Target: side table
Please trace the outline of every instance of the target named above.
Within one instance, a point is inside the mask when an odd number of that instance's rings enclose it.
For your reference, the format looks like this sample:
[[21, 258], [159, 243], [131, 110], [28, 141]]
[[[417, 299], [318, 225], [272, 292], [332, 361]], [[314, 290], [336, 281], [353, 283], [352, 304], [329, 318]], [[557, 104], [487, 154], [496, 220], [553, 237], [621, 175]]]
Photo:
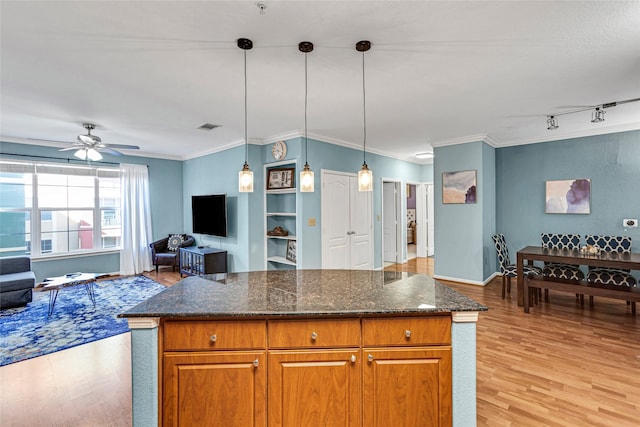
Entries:
[[180, 248], [179, 260], [180, 262], [180, 275], [196, 275], [201, 276], [210, 274], [227, 273], [227, 251], [223, 250], [206, 247], [191, 246]]

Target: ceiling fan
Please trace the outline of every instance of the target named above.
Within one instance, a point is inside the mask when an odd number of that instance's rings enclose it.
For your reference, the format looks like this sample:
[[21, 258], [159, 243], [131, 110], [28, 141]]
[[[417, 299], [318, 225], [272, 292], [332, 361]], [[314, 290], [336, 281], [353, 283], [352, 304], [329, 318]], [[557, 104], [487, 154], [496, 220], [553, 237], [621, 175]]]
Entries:
[[87, 158], [91, 160], [99, 160], [103, 157], [98, 152], [102, 152], [117, 156], [122, 156], [122, 153], [113, 148], [124, 149], [139, 149], [140, 146], [119, 144], [111, 144], [103, 143], [100, 137], [91, 134], [91, 130], [95, 129], [95, 125], [90, 123], [84, 123], [83, 127], [87, 130], [87, 134], [83, 135], [78, 135], [77, 139], [71, 147], [60, 149], [60, 151], [78, 150], [73, 154], [77, 157], [83, 160]]

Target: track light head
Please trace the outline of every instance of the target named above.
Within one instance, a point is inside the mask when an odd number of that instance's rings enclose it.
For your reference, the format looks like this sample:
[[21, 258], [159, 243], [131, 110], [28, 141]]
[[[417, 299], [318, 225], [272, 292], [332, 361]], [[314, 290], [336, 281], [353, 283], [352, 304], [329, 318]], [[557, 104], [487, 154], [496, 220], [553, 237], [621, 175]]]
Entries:
[[604, 114], [605, 116], [605, 111], [599, 107], [598, 107], [593, 111], [592, 115], [592, 119], [591, 122], [594, 123], [599, 123], [605, 121]]
[[549, 130], [554, 130], [558, 128], [558, 122], [555, 116], [548, 116], [547, 123], [548, 127], [546, 128]]

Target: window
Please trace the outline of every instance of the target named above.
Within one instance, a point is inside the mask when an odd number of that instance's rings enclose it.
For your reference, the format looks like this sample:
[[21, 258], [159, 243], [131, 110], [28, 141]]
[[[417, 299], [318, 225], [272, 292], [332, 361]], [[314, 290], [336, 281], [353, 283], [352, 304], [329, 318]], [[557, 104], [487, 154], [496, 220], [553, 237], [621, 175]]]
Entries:
[[119, 248], [121, 239], [120, 198], [120, 170], [85, 166], [73, 166], [61, 164], [26, 163], [1, 160], [0, 165], [0, 256], [27, 254], [34, 256], [45, 254], [61, 255], [80, 252]]

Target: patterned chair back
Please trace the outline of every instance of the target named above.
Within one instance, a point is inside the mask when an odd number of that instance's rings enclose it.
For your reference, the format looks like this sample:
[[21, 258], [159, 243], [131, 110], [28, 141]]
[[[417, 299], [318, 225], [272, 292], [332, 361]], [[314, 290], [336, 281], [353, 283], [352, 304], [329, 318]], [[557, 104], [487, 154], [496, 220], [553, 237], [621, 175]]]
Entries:
[[564, 234], [542, 233], [541, 235], [542, 247], [550, 249], [579, 249], [580, 247], [581, 236], [572, 234]]
[[[631, 288], [637, 286], [637, 280], [630, 274], [630, 270], [616, 269], [589, 267], [589, 272], [587, 280], [591, 282], [607, 285], [624, 286]], [[597, 246], [601, 250], [607, 252], [630, 253], [632, 248], [632, 238], [624, 236], [609, 236], [585, 235], [586, 245]]]
[[503, 234], [497, 234], [492, 236], [495, 246], [497, 252], [498, 260], [499, 266], [500, 264], [501, 273], [505, 273], [507, 267], [511, 264], [508, 250], [505, 238]]
[[589, 235], [585, 235], [586, 244], [589, 245], [596, 246], [602, 250], [607, 252], [630, 253], [632, 248], [632, 241], [631, 237], [623, 236], [609, 236]]

